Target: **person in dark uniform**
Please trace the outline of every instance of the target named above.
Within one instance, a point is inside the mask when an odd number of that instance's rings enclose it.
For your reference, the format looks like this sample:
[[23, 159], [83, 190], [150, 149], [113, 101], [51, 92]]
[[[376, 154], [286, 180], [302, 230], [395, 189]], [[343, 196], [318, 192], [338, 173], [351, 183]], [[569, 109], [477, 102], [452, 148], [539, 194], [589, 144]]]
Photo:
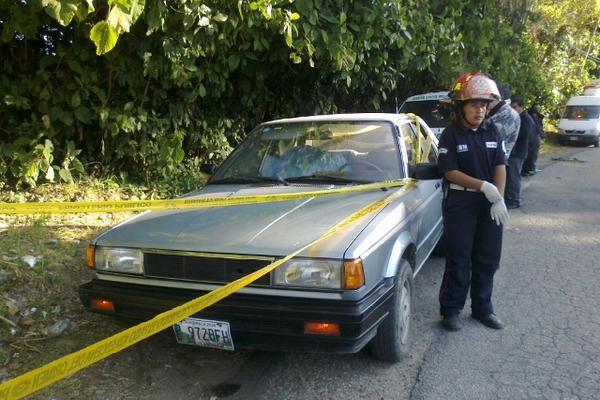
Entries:
[[445, 194], [443, 205], [444, 234], [446, 242], [446, 260], [445, 271], [439, 294], [440, 310], [442, 317], [442, 326], [449, 331], [457, 331], [462, 327], [458, 315], [464, 306], [470, 288], [472, 316], [486, 326], [495, 329], [502, 329], [503, 324], [495, 314], [491, 301], [494, 275], [499, 267], [501, 253], [503, 224], [508, 220], [508, 212], [502, 196], [506, 179], [506, 153], [503, 141], [494, 124], [485, 120], [488, 105], [493, 100], [500, 97], [495, 83], [482, 73], [465, 73], [458, 78], [449, 94], [455, 117], [454, 122], [440, 135], [438, 169], [444, 174]]
[[526, 112], [528, 112], [535, 124], [536, 135], [532, 139], [529, 144], [529, 151], [527, 157], [524, 162], [521, 175], [524, 176], [528, 176], [535, 175], [536, 173], [542, 171], [537, 168], [536, 164], [539, 152], [541, 141], [544, 135], [543, 124], [543, 118], [538, 105], [534, 105]]
[[536, 133], [535, 123], [527, 111], [525, 110], [523, 100], [517, 96], [511, 99], [511, 107], [520, 114], [521, 122], [518, 137], [508, 160], [507, 177], [507, 181], [505, 195], [505, 199], [508, 209], [514, 209], [521, 207], [522, 195], [522, 174], [524, 162], [528, 155], [530, 147], [529, 144], [537, 134]]

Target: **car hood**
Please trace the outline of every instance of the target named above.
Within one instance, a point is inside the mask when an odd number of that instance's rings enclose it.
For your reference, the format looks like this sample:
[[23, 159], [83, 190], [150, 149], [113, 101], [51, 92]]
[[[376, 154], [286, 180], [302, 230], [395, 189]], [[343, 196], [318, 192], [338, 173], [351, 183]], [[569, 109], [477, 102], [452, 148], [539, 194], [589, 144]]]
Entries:
[[596, 129], [600, 129], [600, 123], [598, 119], [582, 120], [576, 120], [560, 119], [558, 128], [566, 130], [581, 130]]
[[[113, 228], [96, 239], [96, 245], [217, 253], [268, 255], [280, 256], [289, 254], [318, 238], [343, 219], [367, 205], [388, 195], [391, 191], [375, 190], [375, 191], [319, 197], [309, 197], [297, 200], [208, 208], [145, 212]], [[248, 185], [209, 185], [203, 189], [185, 196], [187, 198], [219, 198], [235, 196], [247, 196], [330, 190], [336, 186], [281, 186], [259, 187]], [[304, 255], [339, 258], [362, 229], [375, 215], [369, 215], [306, 251]]]

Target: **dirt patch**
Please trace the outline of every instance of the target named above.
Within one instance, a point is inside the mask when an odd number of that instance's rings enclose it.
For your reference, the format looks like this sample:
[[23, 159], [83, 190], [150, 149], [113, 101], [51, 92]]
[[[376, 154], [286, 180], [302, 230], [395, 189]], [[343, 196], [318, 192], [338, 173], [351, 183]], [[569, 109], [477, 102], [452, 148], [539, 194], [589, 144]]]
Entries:
[[[90, 280], [94, 274], [86, 266], [86, 248], [89, 241], [102, 232], [132, 215], [126, 214], [91, 214], [16, 216], [0, 215], [0, 382], [4, 382], [85, 347], [121, 331], [131, 325], [126, 322], [86, 311], [80, 303], [77, 292], [78, 286]], [[205, 399], [226, 398], [237, 391], [236, 383], [225, 383], [246, 361], [249, 353], [241, 351], [229, 353], [176, 344], [171, 328], [162, 332], [45, 388], [27, 397], [33, 399], [93, 399], [103, 400], [184, 398]], [[96, 182], [88, 185], [50, 185], [25, 193], [0, 191], [0, 202], [45, 201], [138, 200], [144, 197], [133, 191], [124, 191], [112, 186]]]
[[[79, 285], [91, 279], [93, 273], [85, 267], [86, 246], [89, 240], [104, 230], [129, 216], [122, 214], [74, 214], [72, 215], [0, 216], [0, 381], [5, 381], [86, 346], [122, 329], [114, 321], [85, 311], [79, 302], [77, 291]], [[66, 185], [39, 188], [26, 193], [0, 192], [0, 201], [11, 202], [34, 201], [76, 201], [82, 198], [97, 200], [131, 198], [115, 189], [109, 190], [92, 186], [85, 187]], [[68, 393], [89, 394], [89, 390], [83, 388], [84, 384], [67, 380], [64, 387]], [[71, 394], [57, 393], [57, 398], [73, 398]], [[48, 398], [47, 393], [39, 398]], [[90, 375], [89, 379], [99, 379]]]

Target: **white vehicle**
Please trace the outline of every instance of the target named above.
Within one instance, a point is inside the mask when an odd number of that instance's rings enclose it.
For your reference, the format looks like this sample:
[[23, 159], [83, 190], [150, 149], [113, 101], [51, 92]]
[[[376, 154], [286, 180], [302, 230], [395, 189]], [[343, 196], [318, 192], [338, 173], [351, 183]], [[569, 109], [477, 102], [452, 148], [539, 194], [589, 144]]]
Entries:
[[582, 144], [593, 144], [595, 148], [600, 146], [600, 94], [593, 96], [573, 96], [567, 103], [563, 116], [560, 121], [558, 127], [557, 142], [563, 144], [567, 143]]
[[448, 98], [448, 91], [441, 91], [439, 92], [433, 92], [422, 94], [412, 96], [406, 99], [399, 109], [398, 113], [412, 113], [417, 115], [425, 121], [437, 138], [439, 138], [442, 132], [451, 122], [450, 110], [447, 108], [442, 106], [439, 101]]

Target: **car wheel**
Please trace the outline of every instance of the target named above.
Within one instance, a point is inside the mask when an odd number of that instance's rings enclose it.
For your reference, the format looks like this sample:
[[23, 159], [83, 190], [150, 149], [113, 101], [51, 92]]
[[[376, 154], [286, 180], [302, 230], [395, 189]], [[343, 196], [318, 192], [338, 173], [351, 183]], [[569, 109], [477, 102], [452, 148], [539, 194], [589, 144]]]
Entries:
[[442, 234], [436, 245], [433, 250], [432, 254], [439, 257], [443, 257], [446, 255], [445, 236], [446, 235]]
[[600, 137], [598, 137], [595, 142], [594, 145], [594, 147], [598, 148], [600, 145]]
[[390, 313], [384, 321], [379, 325], [377, 333], [371, 343], [371, 350], [374, 357], [382, 361], [397, 362], [401, 360], [409, 354], [412, 338], [413, 323], [412, 322], [413, 297], [413, 282], [412, 269], [410, 265], [407, 261], [403, 261], [396, 279], [393, 298]]

